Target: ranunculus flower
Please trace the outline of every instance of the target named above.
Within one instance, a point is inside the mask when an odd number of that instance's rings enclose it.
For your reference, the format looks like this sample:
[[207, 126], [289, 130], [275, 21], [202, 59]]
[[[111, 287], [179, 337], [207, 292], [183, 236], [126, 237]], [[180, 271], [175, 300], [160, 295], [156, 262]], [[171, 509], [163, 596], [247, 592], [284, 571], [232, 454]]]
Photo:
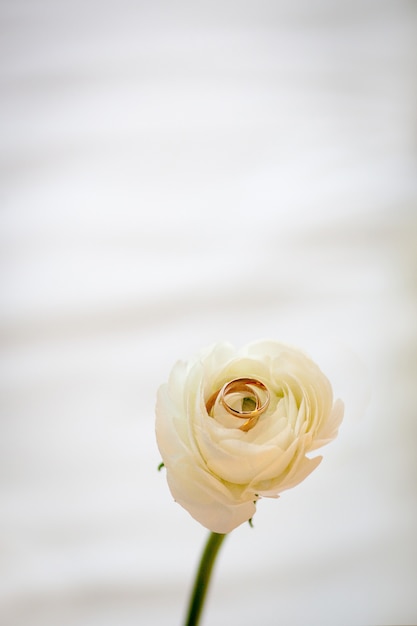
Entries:
[[189, 362], [179, 362], [174, 366], [168, 382], [159, 388], [156, 409], [156, 432], [158, 445], [167, 473], [168, 484], [174, 499], [204, 526], [216, 533], [227, 533], [254, 516], [257, 501], [262, 497], [278, 497], [279, 493], [300, 483], [318, 466], [322, 457], [308, 458], [308, 453], [326, 444], [335, 437], [343, 416], [343, 403], [338, 399], [334, 404], [331, 385], [318, 366], [299, 350], [270, 340], [249, 345], [238, 351], [228, 344], [218, 344]]

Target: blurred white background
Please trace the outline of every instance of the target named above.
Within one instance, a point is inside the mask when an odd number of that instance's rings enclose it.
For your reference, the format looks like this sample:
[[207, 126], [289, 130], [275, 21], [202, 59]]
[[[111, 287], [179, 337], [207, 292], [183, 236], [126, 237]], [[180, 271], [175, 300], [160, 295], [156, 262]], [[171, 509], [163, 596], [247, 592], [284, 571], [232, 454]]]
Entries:
[[261, 501], [252, 530], [245, 524], [228, 537], [220, 555], [203, 624], [311, 626], [413, 624], [417, 622], [416, 472], [417, 280], [416, 74], [417, 8], [415, 2], [392, 0], [193, 2], [1, 0], [1, 34], [1, 353], [0, 526], [0, 622], [6, 626], [170, 626], [180, 624], [206, 531], [171, 500], [154, 438], [154, 400], [157, 387], [166, 379], [173, 363], [216, 341], [230, 340], [237, 346], [263, 337], [300, 345], [319, 363], [346, 404], [346, 418], [337, 441], [324, 450], [324, 463], [303, 484], [274, 501]]

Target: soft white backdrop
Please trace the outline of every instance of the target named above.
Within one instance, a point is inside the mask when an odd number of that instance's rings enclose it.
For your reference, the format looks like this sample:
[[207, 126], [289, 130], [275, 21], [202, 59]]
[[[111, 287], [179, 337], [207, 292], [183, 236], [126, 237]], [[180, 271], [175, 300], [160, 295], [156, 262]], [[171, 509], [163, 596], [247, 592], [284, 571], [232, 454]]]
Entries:
[[401, 0], [192, 2], [5, 0], [0, 3], [2, 112], [1, 119], [1, 420], [0, 463], [1, 623], [7, 626], [168, 626], [180, 624], [195, 566], [207, 533], [169, 495], [154, 438], [154, 397], [174, 362], [222, 339], [239, 345], [263, 337], [300, 345], [321, 365], [346, 403], [346, 417], [338, 440], [326, 449], [323, 464], [305, 483], [276, 500], [260, 502], [253, 530], [244, 524], [229, 537], [222, 550], [203, 623], [275, 626], [416, 624], [416, 408], [417, 193], [415, 132], [416, 94], [416, 5]]

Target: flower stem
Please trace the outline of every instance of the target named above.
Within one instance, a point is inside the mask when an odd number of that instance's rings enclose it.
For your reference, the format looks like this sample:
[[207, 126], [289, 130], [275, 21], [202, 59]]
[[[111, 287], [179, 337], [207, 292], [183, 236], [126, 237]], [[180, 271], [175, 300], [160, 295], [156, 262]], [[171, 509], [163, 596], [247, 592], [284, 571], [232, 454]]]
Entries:
[[211, 532], [209, 536], [201, 558], [190, 600], [185, 626], [196, 626], [198, 625], [209, 583], [212, 570], [217, 554], [226, 535], [217, 533]]

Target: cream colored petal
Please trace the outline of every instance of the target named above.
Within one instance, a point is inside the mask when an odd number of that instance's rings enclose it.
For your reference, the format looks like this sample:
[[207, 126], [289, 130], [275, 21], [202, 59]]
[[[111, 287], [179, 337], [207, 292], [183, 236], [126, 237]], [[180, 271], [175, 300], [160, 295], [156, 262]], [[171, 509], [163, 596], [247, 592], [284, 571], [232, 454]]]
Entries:
[[226, 366], [230, 362], [236, 357], [236, 350], [230, 343], [224, 342], [211, 347], [200, 355], [196, 362], [198, 362], [204, 367], [204, 380], [210, 384]]
[[[227, 382], [236, 378], [245, 377], [253, 377], [260, 380], [266, 384], [269, 379], [269, 368], [261, 361], [253, 359], [239, 357], [231, 360], [218, 369], [215, 376], [211, 374], [210, 379], [210, 385], [213, 391], [222, 387]], [[206, 367], [207, 372], [209, 371]]]
[[219, 533], [227, 533], [254, 516], [256, 509], [252, 499], [243, 502], [236, 499], [227, 487], [206, 472], [195, 466], [192, 459], [184, 459], [179, 466], [174, 466], [167, 476], [169, 486], [174, 499], [181, 505], [199, 522], [211, 531]]
[[300, 454], [299, 449], [300, 443], [298, 440], [294, 440], [292, 444], [285, 450], [277, 448], [271, 462], [264, 467], [263, 471], [257, 473], [250, 482], [249, 487], [252, 490], [256, 491], [255, 485], [268, 480], [281, 480], [282, 476], [287, 472], [290, 465], [298, 454]]
[[163, 462], [167, 467], [178, 459], [184, 455], [191, 455], [195, 458], [195, 463], [200, 463], [200, 453], [192, 437], [190, 437], [190, 425], [184, 408], [176, 404], [171, 397], [171, 389], [167, 384], [161, 386], [157, 394], [157, 401], [155, 410], [156, 416], [155, 426], [157, 443]]
[[314, 450], [327, 444], [330, 442], [336, 437], [344, 415], [344, 404], [339, 398], [335, 403], [331, 412], [327, 420], [323, 424], [316, 437], [310, 446], [310, 450]]
[[205, 459], [208, 467], [212, 472], [223, 480], [237, 484], [244, 485], [263, 472], [266, 467], [270, 467], [276, 458], [278, 448], [275, 446], [264, 446], [260, 447], [247, 445], [243, 440], [229, 439], [223, 440], [220, 446], [213, 442], [202, 433], [198, 436], [199, 447], [202, 455]]
[[[274, 497], [283, 491], [284, 491], [297, 485], [308, 477], [316, 468], [320, 463], [323, 457], [319, 456], [311, 459], [307, 457], [300, 457], [299, 462], [285, 475], [279, 477], [279, 478], [252, 485], [250, 489], [255, 494], [265, 497]], [[246, 493], [249, 495], [249, 488]]]

